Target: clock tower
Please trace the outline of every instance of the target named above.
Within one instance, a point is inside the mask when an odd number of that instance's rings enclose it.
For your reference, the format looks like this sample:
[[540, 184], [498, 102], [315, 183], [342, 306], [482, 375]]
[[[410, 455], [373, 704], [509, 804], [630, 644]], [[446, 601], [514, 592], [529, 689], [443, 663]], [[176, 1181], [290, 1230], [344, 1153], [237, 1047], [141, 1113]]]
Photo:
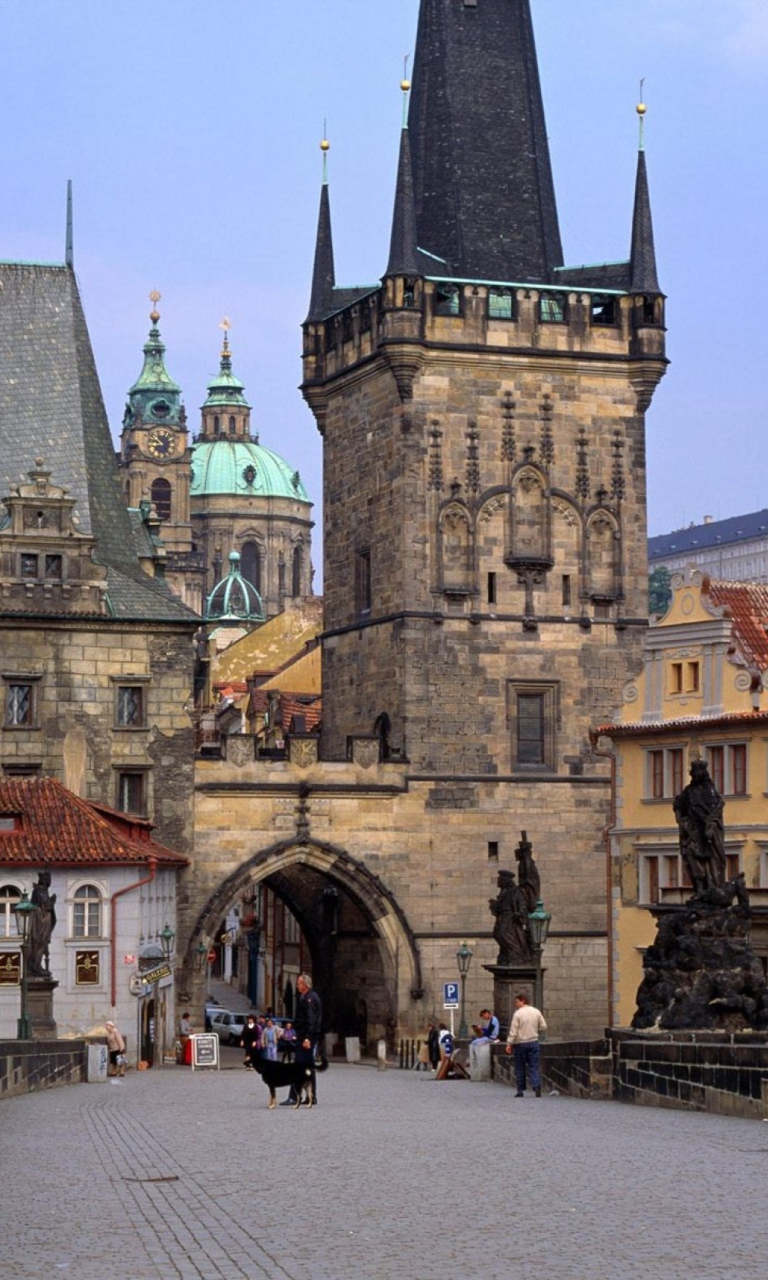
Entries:
[[181, 388], [170, 377], [165, 366], [165, 346], [159, 333], [157, 304], [161, 295], [154, 290], [149, 296], [153, 305], [149, 335], [143, 349], [144, 363], [140, 375], [129, 391], [122, 426], [120, 460], [126, 501], [129, 508], [147, 511], [151, 502], [161, 523], [160, 534], [166, 553], [165, 572], [171, 586], [193, 609], [200, 612], [203, 586], [202, 560], [194, 548], [190, 515], [190, 491], [191, 473], [186, 414], [181, 398]]

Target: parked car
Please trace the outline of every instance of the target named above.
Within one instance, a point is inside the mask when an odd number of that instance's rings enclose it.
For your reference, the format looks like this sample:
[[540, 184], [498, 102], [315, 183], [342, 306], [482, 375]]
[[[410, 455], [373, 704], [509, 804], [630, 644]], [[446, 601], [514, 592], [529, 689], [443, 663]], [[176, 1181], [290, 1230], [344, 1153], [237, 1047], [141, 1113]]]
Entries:
[[238, 1045], [242, 1038], [247, 1015], [242, 1013], [235, 1013], [222, 1009], [216, 1009], [211, 1016], [211, 1030], [218, 1035], [220, 1040], [231, 1045]]
[[211, 1020], [216, 1013], [225, 1012], [224, 1007], [212, 997], [209, 997], [205, 1003], [205, 1031], [211, 1031]]

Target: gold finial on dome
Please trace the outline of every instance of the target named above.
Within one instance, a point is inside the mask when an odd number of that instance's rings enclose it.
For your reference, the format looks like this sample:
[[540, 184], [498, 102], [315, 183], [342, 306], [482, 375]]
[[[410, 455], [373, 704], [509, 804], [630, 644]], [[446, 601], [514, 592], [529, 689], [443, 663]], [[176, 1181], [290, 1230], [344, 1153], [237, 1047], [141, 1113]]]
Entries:
[[320, 148], [322, 152], [327, 153], [330, 149], [330, 143], [327, 138], [323, 138], [320, 143]]
[[228, 317], [224, 316], [219, 326], [224, 332], [223, 348], [221, 354], [222, 358], [228, 357], [230, 353], [228, 337], [228, 333], [232, 326]]
[[150, 314], [150, 319], [155, 326], [160, 318], [160, 316], [156, 306], [157, 302], [162, 298], [160, 291], [154, 290], [149, 293], [149, 299], [153, 304], [153, 309]]
[[639, 101], [636, 107], [636, 111], [639, 118], [639, 128], [640, 132], [639, 143], [640, 151], [644, 150], [644, 119], [647, 109], [644, 99], [644, 78], [640, 80], [640, 86]]

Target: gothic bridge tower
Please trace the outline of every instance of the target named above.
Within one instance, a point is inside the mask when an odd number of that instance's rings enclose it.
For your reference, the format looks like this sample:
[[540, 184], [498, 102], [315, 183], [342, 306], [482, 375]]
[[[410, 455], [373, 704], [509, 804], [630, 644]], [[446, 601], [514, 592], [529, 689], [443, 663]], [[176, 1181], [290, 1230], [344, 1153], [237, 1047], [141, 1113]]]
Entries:
[[[541, 858], [545, 892], [562, 931], [564, 965], [605, 935], [605, 867], [601, 839], [610, 795], [605, 765], [591, 753], [588, 729], [612, 710], [638, 661], [647, 618], [645, 414], [665, 367], [664, 299], [658, 284], [642, 136], [628, 260], [607, 265], [568, 267], [563, 261], [529, 0], [421, 0], [409, 117], [402, 132], [389, 260], [379, 284], [350, 290], [336, 286], [327, 180], [323, 182], [310, 309], [304, 328], [304, 393], [323, 436], [325, 533], [322, 754], [343, 759], [349, 739], [389, 726], [381, 751], [405, 762], [411, 783], [432, 787], [423, 819], [440, 806], [475, 810], [475, 839], [483, 848], [488, 813], [515, 832], [526, 826]], [[414, 830], [409, 852], [417, 869], [421, 836]]]

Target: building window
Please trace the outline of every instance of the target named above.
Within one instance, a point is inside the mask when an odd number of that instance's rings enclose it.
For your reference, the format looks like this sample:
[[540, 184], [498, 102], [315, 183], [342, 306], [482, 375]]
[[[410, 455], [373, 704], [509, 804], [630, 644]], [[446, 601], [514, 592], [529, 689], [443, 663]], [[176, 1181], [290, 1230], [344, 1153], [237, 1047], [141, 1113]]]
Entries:
[[98, 938], [102, 936], [102, 895], [95, 885], [84, 885], [76, 890], [73, 900], [72, 923], [72, 936], [76, 938]]
[[61, 581], [63, 574], [63, 557], [59, 554], [45, 554], [45, 579], [49, 581]]
[[356, 598], [356, 613], [361, 614], [370, 613], [372, 605], [371, 560], [371, 553], [369, 548], [358, 552], [356, 558], [355, 590]]
[[169, 481], [164, 478], [158, 478], [151, 484], [151, 499], [155, 507], [157, 515], [160, 520], [169, 520], [171, 516], [172, 500], [172, 487]]
[[14, 908], [20, 899], [22, 893], [15, 885], [5, 884], [0, 889], [0, 938], [18, 937], [17, 923]]
[[497, 604], [497, 591], [496, 572], [489, 572], [487, 575], [487, 603], [493, 605]]
[[510, 682], [508, 688], [508, 703], [512, 745], [513, 768], [524, 770], [554, 770], [556, 766], [556, 736], [558, 709], [558, 684], [521, 684]]
[[540, 296], [539, 310], [541, 323], [564, 323], [566, 318], [566, 298], [564, 294], [558, 293], [545, 293]]
[[669, 901], [679, 900], [681, 895], [691, 890], [692, 886], [683, 861], [678, 853], [661, 852], [646, 855], [640, 858], [638, 895], [640, 903], [653, 905], [663, 902], [665, 898]]
[[435, 296], [435, 311], [437, 315], [450, 316], [459, 316], [461, 308], [461, 296], [459, 287], [454, 284], [441, 284], [436, 287]]
[[229, 430], [229, 434], [232, 435], [236, 433], [236, 420], [234, 415], [230, 415], [228, 423]]
[[251, 584], [261, 595], [262, 561], [260, 549], [257, 543], [253, 541], [248, 541], [242, 544], [241, 553], [240, 571], [243, 578]]
[[491, 288], [488, 293], [488, 318], [495, 319], [512, 320], [514, 313], [513, 292], [509, 289], [497, 289]]
[[561, 583], [562, 593], [562, 605], [565, 609], [571, 606], [571, 575], [562, 575]]
[[17, 728], [32, 727], [34, 723], [34, 685], [30, 683], [17, 683], [9, 682], [6, 686], [6, 705], [5, 728]]
[[218, 414], [214, 415], [213, 424], [214, 434], [218, 435], [220, 431], [220, 418]]
[[718, 792], [722, 795], [747, 795], [747, 744], [719, 744], [706, 747], [706, 757], [710, 776]]
[[145, 689], [139, 685], [121, 685], [117, 687], [116, 698], [116, 727], [121, 728], [144, 728], [146, 724], [146, 710]]
[[617, 318], [617, 311], [616, 300], [613, 296], [593, 295], [590, 303], [592, 324], [599, 326], [615, 326]]
[[143, 816], [146, 811], [146, 772], [130, 771], [118, 773], [117, 786], [117, 808], [123, 812]]
[[292, 563], [292, 595], [295, 599], [301, 596], [302, 570], [302, 550], [300, 546], [293, 548]]
[[646, 754], [646, 799], [672, 799], [683, 790], [684, 750], [676, 747], [650, 750]]
[[37, 554], [31, 553], [21, 553], [20, 558], [20, 574], [21, 578], [34, 579], [38, 578], [38, 566], [39, 558]]

